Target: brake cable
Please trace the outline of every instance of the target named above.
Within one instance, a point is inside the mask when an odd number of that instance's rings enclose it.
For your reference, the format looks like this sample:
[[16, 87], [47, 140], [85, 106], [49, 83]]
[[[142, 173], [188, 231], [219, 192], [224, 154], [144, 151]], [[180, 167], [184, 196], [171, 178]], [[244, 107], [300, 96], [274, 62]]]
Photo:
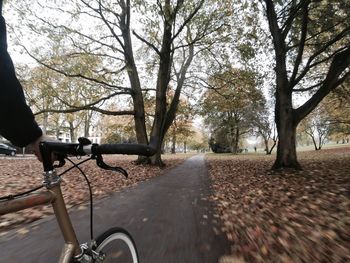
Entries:
[[11, 200], [24, 195], [27, 195], [42, 188], [43, 187], [45, 186], [43, 185], [39, 185], [41, 186], [38, 186], [34, 188], [27, 191], [12, 195], [12, 194], [5, 196], [0, 197], [0, 201], [3, 200]]
[[[63, 177], [62, 176], [70, 171], [75, 168], [78, 169], [83, 176], [88, 186], [89, 191], [90, 209], [90, 236], [92, 241], [93, 239], [93, 197], [91, 184], [85, 173], [84, 174], [83, 170], [78, 166], [90, 160], [95, 159], [98, 166], [103, 169], [108, 170], [114, 171], [118, 172], [122, 174], [127, 178], [128, 177], [128, 173], [123, 168], [119, 167], [113, 167], [106, 164], [103, 160], [102, 156], [100, 155], [93, 155], [93, 156], [82, 161], [76, 164], [70, 158], [66, 157], [64, 158], [67, 160], [73, 165], [58, 175], [59, 177]], [[3, 200], [11, 200], [21, 196], [27, 195], [40, 189], [44, 187], [44, 185], [41, 185], [30, 190], [20, 193], [13, 195], [11, 195], [0, 197], [0, 201]], [[65, 163], [64, 159], [60, 158], [59, 160], [59, 164], [55, 166], [55, 168], [60, 167], [62, 167]]]
[[[66, 159], [74, 166], [70, 168], [77, 168], [83, 176], [84, 177], [86, 182], [88, 186], [89, 191], [90, 207], [90, 235], [92, 241], [93, 239], [93, 197], [91, 184], [85, 173], [83, 171], [79, 166], [81, 163], [77, 164], [75, 164], [72, 160], [67, 157]], [[90, 160], [91, 160], [91, 158], [87, 159]]]
[[[0, 197], [0, 201], [3, 200], [11, 200], [22, 196], [27, 195], [40, 189], [44, 187], [44, 185], [39, 185], [41, 186], [34, 187], [33, 189], [27, 190], [27, 191], [16, 194], [12, 194], [5, 196]], [[61, 173], [57, 175], [60, 177], [62, 176], [71, 170], [77, 167], [73, 166], [72, 166]], [[92, 159], [90, 158], [89, 158], [82, 161], [74, 165], [78, 166]]]

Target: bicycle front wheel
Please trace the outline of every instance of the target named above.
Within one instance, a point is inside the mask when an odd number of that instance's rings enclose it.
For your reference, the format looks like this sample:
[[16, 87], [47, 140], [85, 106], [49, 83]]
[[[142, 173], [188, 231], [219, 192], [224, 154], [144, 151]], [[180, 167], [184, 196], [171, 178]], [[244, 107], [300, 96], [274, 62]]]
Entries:
[[114, 262], [133, 263], [138, 263], [138, 255], [135, 243], [130, 234], [125, 230], [121, 228], [111, 228], [99, 236], [96, 240], [97, 247], [95, 252], [102, 252], [105, 256], [104, 263], [111, 262], [116, 263]]

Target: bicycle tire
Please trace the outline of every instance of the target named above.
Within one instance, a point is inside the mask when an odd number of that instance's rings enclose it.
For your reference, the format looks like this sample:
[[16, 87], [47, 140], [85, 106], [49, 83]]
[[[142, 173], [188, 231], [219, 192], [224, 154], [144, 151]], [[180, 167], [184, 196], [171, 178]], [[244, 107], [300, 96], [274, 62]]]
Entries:
[[102, 251], [105, 255], [104, 263], [113, 262], [113, 263], [118, 262], [123, 262], [137, 263], [139, 262], [137, 249], [134, 241], [132, 237], [126, 230], [122, 228], [117, 227], [109, 229], [105, 232], [96, 238], [96, 252]]

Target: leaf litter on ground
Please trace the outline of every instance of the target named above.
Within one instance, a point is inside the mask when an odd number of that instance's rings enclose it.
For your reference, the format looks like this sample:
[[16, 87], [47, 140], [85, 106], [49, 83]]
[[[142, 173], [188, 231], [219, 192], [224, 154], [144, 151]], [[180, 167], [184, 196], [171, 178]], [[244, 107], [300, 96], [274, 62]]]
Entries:
[[231, 255], [224, 256], [221, 262], [271, 262], [275, 263], [310, 262], [350, 262], [350, 148], [340, 148], [310, 152], [299, 152], [299, 160], [304, 170], [274, 173], [270, 169], [276, 156], [232, 156], [208, 155], [207, 161], [213, 189], [213, 194], [211, 198], [217, 207], [217, 215], [221, 220], [222, 228], [231, 244]]
[[[166, 165], [164, 169], [156, 166], [144, 165], [135, 165], [136, 156], [130, 156], [112, 155], [104, 158], [107, 164], [124, 168], [130, 176], [126, 179], [122, 174], [111, 171], [107, 171], [97, 167], [93, 160], [85, 163], [80, 166], [87, 176], [91, 184], [94, 198], [102, 198], [127, 187], [131, 187], [136, 185], [140, 182], [162, 174], [167, 170], [181, 163], [190, 155], [177, 154], [175, 155], [166, 155], [162, 158]], [[42, 173], [42, 164], [33, 158], [0, 158], [0, 196], [14, 195], [18, 193], [27, 191], [41, 185], [43, 180]], [[62, 176], [62, 190], [67, 208], [85, 209], [89, 199], [89, 191], [85, 180], [78, 170], [74, 169]], [[53, 214], [51, 206], [38, 206], [36, 207], [0, 216], [0, 236], [6, 234], [9, 230], [19, 227], [18, 234], [24, 234], [23, 226], [28, 226], [29, 223]], [[67, 164], [64, 168], [59, 168], [58, 173], [62, 172], [71, 165]], [[81, 160], [73, 160], [77, 163]]]

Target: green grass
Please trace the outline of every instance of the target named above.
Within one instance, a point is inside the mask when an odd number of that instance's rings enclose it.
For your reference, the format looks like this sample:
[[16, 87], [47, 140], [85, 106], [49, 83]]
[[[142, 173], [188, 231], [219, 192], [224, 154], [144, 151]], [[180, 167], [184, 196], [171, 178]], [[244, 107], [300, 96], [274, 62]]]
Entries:
[[[257, 152], [255, 152], [251, 150], [246, 153], [240, 153], [235, 155], [231, 153], [219, 153], [219, 154], [211, 152], [207, 152], [205, 156], [212, 157], [216, 157], [223, 156], [221, 157], [236, 156], [249, 156], [253, 157], [262, 156], [267, 156], [263, 148], [259, 148], [258, 147]], [[350, 143], [344, 144], [329, 143], [329, 144], [324, 145], [321, 150], [324, 149], [346, 148], [350, 147]], [[313, 145], [310, 145], [306, 146], [298, 146], [297, 148], [297, 152], [315, 151]], [[271, 155], [269, 156], [275, 156], [276, 154], [276, 146], [275, 148]]]

